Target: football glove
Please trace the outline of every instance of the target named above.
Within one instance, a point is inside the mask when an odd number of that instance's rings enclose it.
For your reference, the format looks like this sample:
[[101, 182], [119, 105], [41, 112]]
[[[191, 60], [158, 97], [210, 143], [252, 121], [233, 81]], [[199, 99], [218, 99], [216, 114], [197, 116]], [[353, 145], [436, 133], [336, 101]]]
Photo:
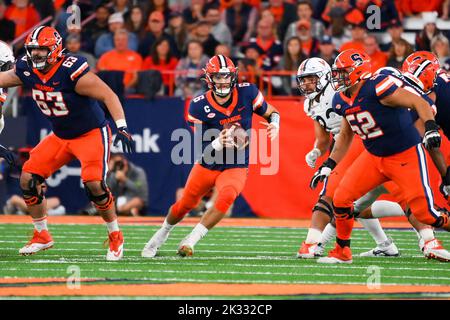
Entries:
[[323, 181], [324, 179], [330, 175], [331, 171], [335, 168], [337, 164], [336, 163], [333, 159], [329, 158], [328, 158], [317, 171], [312, 178], [310, 183], [310, 187], [311, 189], [315, 189], [317, 187], [318, 183]]
[[118, 146], [118, 142], [120, 141], [122, 145], [122, 148], [123, 152], [128, 153], [133, 153], [135, 150], [135, 142], [132, 138], [132, 137], [129, 133], [127, 127], [119, 127], [118, 130], [116, 137], [113, 144], [114, 146]]
[[441, 137], [438, 131], [439, 127], [438, 126], [434, 120], [429, 120], [425, 122], [425, 133], [423, 138], [423, 142], [422, 142], [426, 148], [426, 149], [430, 150], [435, 148], [439, 148], [441, 144]]
[[14, 166], [15, 164], [15, 157], [13, 152], [7, 149], [7, 148], [0, 144], [0, 157], [5, 159], [8, 163], [10, 165]]
[[305, 157], [306, 162], [310, 168], [315, 168], [317, 159], [321, 156], [321, 151], [317, 148], [315, 148], [309, 152]]
[[450, 167], [448, 167], [445, 176], [442, 176], [442, 181], [440, 185], [440, 191], [444, 197], [445, 199], [449, 200], [450, 190]]

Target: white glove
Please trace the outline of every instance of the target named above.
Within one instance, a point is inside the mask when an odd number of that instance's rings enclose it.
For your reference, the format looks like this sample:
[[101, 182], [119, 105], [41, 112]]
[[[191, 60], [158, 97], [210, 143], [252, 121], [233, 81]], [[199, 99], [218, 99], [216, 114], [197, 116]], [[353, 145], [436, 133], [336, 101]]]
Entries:
[[2, 115], [0, 115], [1, 116], [0, 121], [0, 133], [2, 132], [5, 125], [4, 116]]
[[317, 159], [321, 156], [321, 151], [317, 148], [315, 148], [309, 152], [305, 157], [306, 162], [310, 168], [315, 168]]

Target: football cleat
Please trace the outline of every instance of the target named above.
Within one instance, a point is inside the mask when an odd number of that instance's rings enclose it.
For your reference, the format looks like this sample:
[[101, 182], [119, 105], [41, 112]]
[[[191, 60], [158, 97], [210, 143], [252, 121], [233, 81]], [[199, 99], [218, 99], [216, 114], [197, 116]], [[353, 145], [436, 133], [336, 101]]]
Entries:
[[435, 259], [444, 262], [450, 262], [450, 252], [447, 251], [442, 245], [441, 241], [440, 241], [436, 239], [433, 239], [426, 242], [425, 241], [423, 252], [426, 258], [431, 259]]
[[343, 247], [343, 248], [336, 243], [336, 245], [334, 249], [329, 252], [327, 257], [322, 257], [317, 260], [318, 263], [331, 264], [343, 263], [347, 264], [351, 264], [352, 262], [352, 253], [350, 247], [347, 246]]
[[147, 243], [141, 253], [141, 256], [145, 258], [152, 258], [156, 256], [160, 247], [165, 243], [169, 236], [169, 232], [163, 232], [162, 229], [159, 229]]
[[388, 239], [388, 240], [381, 244], [377, 245], [377, 247], [366, 252], [360, 253], [359, 257], [398, 257], [399, 255], [399, 251], [395, 244], [391, 238]]
[[31, 255], [37, 253], [37, 252], [49, 249], [54, 246], [53, 245], [54, 243], [52, 237], [48, 231], [49, 230], [43, 230], [39, 233], [35, 228], [34, 231], [32, 239], [24, 246], [24, 247], [19, 250], [19, 254], [24, 255]]
[[122, 259], [123, 257], [123, 248], [124, 242], [123, 235], [121, 231], [114, 231], [109, 234], [109, 246], [106, 258], [107, 261], [117, 261]]
[[[297, 253], [297, 258], [311, 259], [322, 255], [324, 250], [323, 248], [319, 247], [319, 243], [308, 244], [304, 242], [302, 242], [302, 244], [298, 252]], [[317, 251], [321, 251], [320, 253]]]

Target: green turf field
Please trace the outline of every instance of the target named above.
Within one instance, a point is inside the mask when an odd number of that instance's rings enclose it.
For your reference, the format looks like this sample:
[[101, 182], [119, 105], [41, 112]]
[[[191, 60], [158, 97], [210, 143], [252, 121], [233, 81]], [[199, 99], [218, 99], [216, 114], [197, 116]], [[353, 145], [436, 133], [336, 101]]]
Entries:
[[[353, 234], [352, 247], [355, 261], [350, 265], [320, 265], [314, 260], [300, 260], [294, 257], [299, 245], [306, 235], [306, 229], [288, 228], [262, 228], [216, 227], [195, 247], [196, 251], [194, 257], [184, 258], [178, 257], [175, 253], [179, 242], [193, 228], [179, 226], [174, 229], [168, 242], [162, 247], [159, 257], [149, 260], [139, 257], [143, 246], [157, 228], [149, 226], [123, 226], [125, 241], [125, 258], [119, 262], [105, 262], [106, 249], [102, 246], [107, 234], [103, 225], [52, 225], [51, 230], [55, 243], [53, 249], [27, 257], [18, 256], [18, 251], [27, 241], [31, 231], [30, 225], [20, 224], [2, 224], [0, 228], [0, 278], [9, 277], [67, 277], [71, 274], [69, 266], [79, 266], [82, 278], [98, 279], [97, 283], [170, 283], [182, 282], [203, 283], [326, 284], [361, 284], [366, 285], [374, 267], [379, 268], [381, 284], [450, 285], [450, 264], [426, 259], [419, 253], [416, 234], [410, 230], [387, 230], [401, 251], [401, 256], [397, 258], [359, 258], [356, 254], [374, 248], [374, 243], [366, 231], [357, 229]], [[438, 232], [437, 237], [449, 246], [450, 242], [450, 233]], [[409, 294], [395, 297], [416, 297], [419, 295]], [[298, 297], [281, 296], [277, 298], [300, 298]], [[367, 298], [371, 298], [375, 294], [368, 293]], [[318, 298], [314, 296], [306, 296], [302, 298]], [[450, 297], [442, 294], [436, 297]]]

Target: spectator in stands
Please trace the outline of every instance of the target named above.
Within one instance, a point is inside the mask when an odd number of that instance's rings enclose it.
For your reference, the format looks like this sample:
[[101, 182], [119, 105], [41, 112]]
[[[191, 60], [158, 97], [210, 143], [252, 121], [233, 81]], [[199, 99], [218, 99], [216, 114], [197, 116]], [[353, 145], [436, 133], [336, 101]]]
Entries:
[[332, 36], [333, 43], [338, 50], [342, 45], [342, 44], [351, 40], [350, 32], [348, 28], [346, 28], [347, 23], [345, 19], [345, 10], [340, 7], [335, 7], [329, 11], [327, 17], [329, 17], [330, 23], [328, 34]]
[[82, 31], [83, 39], [89, 39], [89, 46], [84, 49], [90, 52], [93, 53], [94, 51], [95, 44], [100, 36], [109, 32], [109, 26], [108, 21], [110, 14], [110, 12], [107, 6], [101, 4], [96, 7], [95, 12], [95, 18], [84, 26]]
[[387, 62], [387, 66], [392, 67], [399, 69], [401, 69], [401, 67], [403, 63], [407, 56], [411, 54], [413, 50], [412, 46], [405, 40], [401, 38], [393, 41], [391, 47], [389, 51], [389, 58]]
[[144, 210], [147, 205], [148, 199], [148, 186], [146, 174], [144, 169], [132, 163], [121, 153], [116, 153], [111, 155], [109, 162], [109, 172], [106, 181], [114, 197], [118, 215], [129, 216], [138, 216], [144, 214]]
[[344, 17], [346, 12], [350, 10], [352, 7], [350, 3], [350, 0], [328, 0], [325, 8], [322, 13], [321, 18], [324, 21], [331, 24], [332, 20], [332, 18], [337, 16], [336, 13], [338, 12], [342, 13], [340, 15], [343, 19]]
[[197, 40], [189, 40], [187, 44], [187, 56], [179, 61], [176, 70], [179, 71], [184, 71], [184, 73], [176, 77], [176, 82], [175, 80], [176, 87], [175, 96], [184, 97], [192, 97], [198, 95], [206, 89], [204, 82], [200, 78], [200, 70], [205, 66], [209, 59], [203, 52], [203, 47], [201, 42]]
[[430, 46], [431, 46], [431, 50], [438, 58], [441, 65], [441, 66], [445, 64], [450, 57], [449, 54], [450, 56], [449, 40], [444, 36], [442, 34], [438, 34], [438, 35], [432, 38]]
[[342, 44], [339, 50], [341, 52], [345, 50], [350, 49], [364, 50], [364, 40], [366, 36], [367, 32], [366, 34], [365, 24], [363, 20], [359, 20], [361, 21], [355, 21], [349, 22], [348, 27], [350, 30], [351, 36], [351, 40]]
[[387, 29], [390, 36], [391, 40], [389, 43], [383, 44], [380, 45], [381, 50], [385, 52], [389, 51], [393, 42], [402, 39], [402, 35], [404, 30], [401, 21], [397, 19], [394, 19], [390, 21], [390, 23], [388, 29]]
[[[362, 13], [364, 16], [364, 21], [367, 21], [369, 30], [378, 31], [385, 31], [389, 26], [391, 20], [395, 19], [399, 20], [399, 16], [394, 0], [356, 0], [355, 3], [355, 9]], [[368, 9], [369, 6], [377, 6], [380, 10], [380, 26], [369, 26], [369, 22], [373, 22], [373, 11]], [[395, 0], [397, 2], [400, 0]]]
[[138, 52], [140, 53], [143, 58], [147, 57], [150, 53], [151, 48], [155, 40], [161, 37], [166, 39], [170, 42], [172, 52], [178, 57], [179, 55], [178, 49], [174, 40], [173, 37], [164, 31], [165, 26], [164, 17], [162, 13], [158, 11], [153, 11], [148, 18], [147, 26], [148, 30], [145, 36], [140, 43]]
[[[116, 31], [124, 28], [124, 20], [122, 14], [118, 13], [113, 13], [115, 14], [110, 15], [108, 21], [109, 28], [109, 32], [102, 35], [97, 39], [95, 46], [95, 56], [98, 57], [111, 50], [114, 49], [114, 36]], [[133, 33], [127, 31], [128, 35], [128, 49], [134, 51], [138, 50], [138, 41], [137, 36]]]
[[172, 71], [176, 69], [178, 63], [178, 59], [174, 56], [171, 50], [169, 41], [164, 38], [158, 38], [154, 43], [151, 50], [150, 55], [144, 61], [142, 67], [143, 70], [157, 70], [161, 72], [163, 81], [165, 87], [165, 91], [167, 94], [170, 84], [174, 85], [173, 79], [176, 77], [172, 74], [163, 74], [163, 71]]
[[286, 39], [286, 44], [283, 57], [280, 61], [277, 67], [280, 70], [286, 71], [290, 71], [295, 72], [289, 76], [281, 76], [282, 84], [284, 93], [288, 95], [297, 95], [298, 93], [296, 79], [296, 73], [298, 68], [303, 60], [307, 58], [304, 54], [302, 50], [302, 40], [298, 37], [295, 36], [290, 38]]
[[15, 36], [15, 23], [11, 20], [5, 17], [6, 6], [4, 1], [0, 0], [0, 40], [9, 43], [14, 40]]
[[168, 26], [169, 19], [172, 12], [172, 11], [169, 7], [169, 5], [168, 0], [149, 0], [147, 1], [147, 5], [148, 11], [147, 9], [147, 14], [151, 14], [156, 11], [162, 13], [164, 17], [164, 24]]
[[299, 20], [305, 20], [310, 22], [311, 26], [311, 30], [313, 37], [317, 39], [321, 39], [325, 31], [324, 24], [320, 21], [312, 18], [313, 12], [313, 8], [311, 2], [308, 0], [300, 0], [297, 4], [297, 15], [299, 18], [298, 20], [290, 24], [287, 29], [286, 38], [289, 38], [296, 35], [297, 31], [297, 24]]
[[223, 43], [229, 45], [227, 46], [232, 46], [233, 42], [232, 35], [230, 30], [226, 24], [221, 20], [220, 10], [218, 5], [211, 5], [206, 8], [205, 13], [205, 20], [210, 23], [211, 27], [211, 33], [214, 37], [219, 43]]
[[367, 35], [365, 39], [364, 40], [364, 51], [369, 55], [371, 59], [372, 73], [373, 73], [377, 70], [382, 67], [385, 67], [387, 62], [388, 57], [385, 52], [380, 51], [376, 37], [373, 35]]
[[[11, 214], [24, 215], [29, 214], [27, 205], [24, 200], [22, 195], [13, 195], [6, 201], [6, 205], [3, 208], [3, 214]], [[66, 211], [65, 207], [61, 203], [60, 199], [57, 197], [46, 197], [46, 204], [47, 214], [50, 216], [56, 216], [65, 215]]]
[[403, 16], [408, 17], [414, 15], [419, 15], [424, 12], [441, 11], [441, 7], [443, 2], [442, 0], [428, 0], [424, 1], [410, 0], [396, 0], [396, 3], [398, 10]]
[[287, 29], [290, 24], [298, 19], [296, 12], [296, 8], [294, 4], [281, 0], [269, 0], [269, 9], [273, 14], [278, 27], [277, 31], [278, 39], [283, 42], [286, 34]]
[[129, 39], [129, 34], [127, 30], [122, 28], [115, 31], [114, 36], [114, 48], [111, 50], [103, 54], [100, 58], [97, 65], [97, 69], [101, 71], [124, 71], [124, 86], [126, 90], [129, 89], [135, 85], [137, 81], [137, 72], [142, 69], [142, 58], [136, 51], [129, 49], [128, 41]]
[[442, 32], [437, 28], [436, 24], [437, 20], [437, 12], [423, 12], [422, 17], [424, 24], [424, 28], [421, 32], [417, 33], [415, 42], [417, 51], [421, 50], [430, 51], [431, 49], [430, 45], [431, 39]]
[[42, 19], [49, 16], [55, 17], [55, 7], [53, 1], [43, 0], [31, 0], [31, 2], [34, 6], [39, 15]]
[[130, 10], [130, 11], [125, 20], [125, 27], [128, 31], [133, 33], [137, 36], [139, 41], [143, 39], [145, 37], [146, 29], [146, 20], [144, 16], [144, 12], [142, 8], [138, 5], [134, 5]]
[[315, 38], [312, 37], [311, 26], [310, 22], [306, 20], [300, 20], [297, 24], [297, 36], [301, 39], [302, 49], [303, 52], [306, 57], [313, 57], [318, 55], [319, 53], [319, 41]]
[[195, 27], [197, 22], [204, 20], [203, 12], [204, 0], [192, 0], [191, 5], [184, 9], [182, 13], [185, 22], [190, 32], [191, 28]]
[[222, 20], [225, 21], [232, 33], [233, 44], [237, 45], [241, 42], [245, 42], [249, 40], [255, 29], [255, 27], [258, 16], [257, 10], [251, 6], [243, 0], [231, 0], [231, 5], [227, 9], [222, 12]]
[[14, 21], [16, 27], [15, 30], [15, 37], [20, 36], [35, 25], [39, 23], [41, 16], [40, 18], [39, 14], [32, 4], [27, 0], [13, 0], [11, 5], [9, 5], [4, 14], [7, 19]]
[[114, 13], [120, 13], [125, 19], [128, 15], [130, 10], [130, 5], [129, 0], [114, 0], [113, 3], [113, 9]]
[[256, 37], [250, 39], [250, 43], [260, 48], [264, 59], [263, 66], [264, 70], [270, 70], [274, 69], [280, 60], [283, 54], [283, 49], [282, 44], [278, 41], [275, 33], [270, 22], [266, 19], [263, 19], [258, 22], [257, 26], [257, 30]]
[[449, 18], [450, 6], [450, 0], [444, 0], [442, 6], [442, 12], [441, 19], [446, 20], [450, 19]]
[[187, 42], [188, 34], [187, 28], [183, 18], [182, 14], [178, 12], [173, 12], [169, 20], [169, 24], [167, 32], [170, 36], [171, 35], [175, 42], [177, 49], [177, 51], [181, 53], [184, 49], [186, 42]]
[[338, 54], [338, 50], [335, 50], [335, 46], [332, 41], [331, 37], [327, 35], [324, 35], [320, 41], [319, 46], [319, 52], [320, 50], [318, 57], [321, 58], [326, 61], [331, 66], [333, 65], [334, 61]]
[[256, 84], [260, 83], [259, 82], [259, 78], [263, 71], [263, 63], [264, 51], [255, 43], [250, 42], [249, 45], [243, 47], [242, 49], [244, 52], [244, 58], [238, 60], [238, 67], [240, 71], [239, 76], [241, 82], [248, 82]]
[[225, 44], [218, 44], [220, 45], [216, 46], [214, 55], [222, 55], [228, 57], [233, 60], [232, 57], [231, 48]]
[[96, 67], [97, 61], [95, 57], [91, 54], [87, 52], [81, 51], [81, 38], [80, 34], [69, 34], [66, 39], [65, 43], [65, 47], [68, 52], [69, 53], [82, 56], [86, 58], [89, 65], [91, 69], [95, 69]]
[[199, 21], [196, 25], [192, 30], [189, 36], [189, 40], [193, 39], [198, 41], [202, 44], [204, 53], [209, 57], [213, 57], [215, 49], [220, 43], [214, 37], [211, 33], [211, 26], [209, 22], [205, 21]]

